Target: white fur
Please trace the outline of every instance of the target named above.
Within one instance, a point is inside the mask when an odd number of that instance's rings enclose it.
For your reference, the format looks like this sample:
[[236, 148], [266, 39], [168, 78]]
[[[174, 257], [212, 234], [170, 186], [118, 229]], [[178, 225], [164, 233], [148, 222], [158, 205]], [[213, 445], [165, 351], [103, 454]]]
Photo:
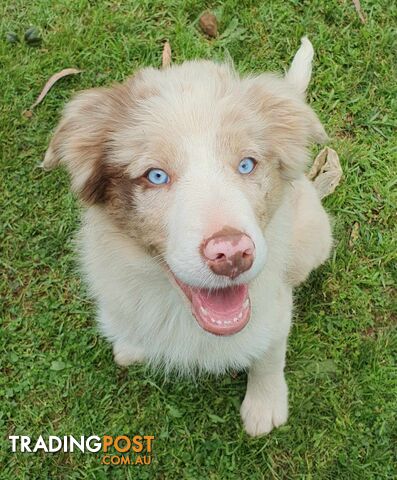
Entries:
[[[268, 74], [240, 80], [230, 68], [207, 62], [190, 62], [159, 72], [153, 69], [143, 69], [139, 78], [115, 90], [83, 94], [71, 103], [46, 155], [45, 166], [50, 167], [61, 161], [69, 168], [75, 191], [80, 194], [106, 152], [106, 162], [126, 168], [131, 178], [138, 178], [151, 166], [170, 170], [173, 181], [170, 187], [136, 190], [134, 217], [129, 219], [129, 210], [119, 210], [125, 217], [120, 228], [120, 215], [114, 216], [124, 197], [116, 197], [111, 205], [95, 202], [95, 192], [82, 198], [91, 203], [85, 213], [79, 239], [81, 260], [88, 285], [98, 304], [98, 320], [103, 334], [112, 342], [115, 360], [122, 365], [145, 360], [153, 365], [188, 374], [207, 371], [219, 374], [231, 369], [249, 369], [248, 386], [241, 413], [247, 432], [252, 435], [264, 434], [287, 420], [287, 388], [283, 373], [288, 332], [291, 324], [292, 288], [306, 278], [310, 271], [325, 261], [331, 248], [331, 233], [328, 217], [313, 186], [303, 175], [309, 141], [323, 138], [325, 134], [320, 122], [302, 98], [310, 79], [313, 50], [308, 39], [304, 39], [284, 80]], [[252, 313], [245, 329], [231, 336], [217, 336], [203, 330], [192, 315], [190, 303], [169, 273], [169, 269], [183, 282], [196, 287], [218, 288], [243, 283], [249, 285]], [[200, 243], [225, 225], [249, 234], [257, 249], [252, 267], [234, 280], [213, 274], [200, 254]], [[243, 179], [236, 171], [240, 156], [254, 156], [261, 159], [259, 172]], [[164, 252], [154, 257], [146, 248], [146, 240]], [[221, 126], [230, 136], [223, 140]], [[106, 149], [102, 144], [107, 135]]]
[[306, 91], [310, 81], [312, 70], [312, 62], [314, 55], [314, 50], [311, 43], [307, 37], [303, 37], [301, 40], [301, 46], [295, 55], [290, 67], [285, 78], [296, 90], [299, 94], [304, 94]]

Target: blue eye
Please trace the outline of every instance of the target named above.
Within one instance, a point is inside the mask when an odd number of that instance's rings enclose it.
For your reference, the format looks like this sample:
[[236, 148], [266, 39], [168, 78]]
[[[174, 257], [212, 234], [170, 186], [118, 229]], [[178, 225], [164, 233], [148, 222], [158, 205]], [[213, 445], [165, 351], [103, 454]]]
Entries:
[[146, 177], [149, 181], [150, 182], [155, 185], [160, 185], [165, 184], [169, 182], [169, 178], [168, 174], [164, 171], [160, 169], [152, 169], [147, 172]]
[[254, 170], [256, 163], [255, 159], [254, 159], [250, 157], [246, 157], [241, 160], [238, 167], [238, 171], [242, 174], [248, 174], [252, 172]]

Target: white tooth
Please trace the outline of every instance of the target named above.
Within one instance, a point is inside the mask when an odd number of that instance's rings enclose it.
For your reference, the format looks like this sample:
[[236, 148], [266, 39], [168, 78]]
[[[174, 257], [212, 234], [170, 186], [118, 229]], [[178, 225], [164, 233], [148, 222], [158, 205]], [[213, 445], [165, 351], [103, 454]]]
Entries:
[[201, 305], [201, 312], [206, 315], [208, 315], [208, 311], [203, 307]]
[[215, 324], [216, 323], [215, 319], [211, 318], [211, 322]]
[[242, 319], [243, 315], [243, 314], [241, 311], [238, 316], [238, 319]]
[[247, 299], [246, 299], [243, 305], [244, 310], [245, 309], [248, 308], [249, 304], [249, 300]]
[[215, 322], [219, 325], [222, 325], [222, 322], [219, 320]]
[[228, 320], [224, 322], [226, 325], [230, 325], [232, 322]]

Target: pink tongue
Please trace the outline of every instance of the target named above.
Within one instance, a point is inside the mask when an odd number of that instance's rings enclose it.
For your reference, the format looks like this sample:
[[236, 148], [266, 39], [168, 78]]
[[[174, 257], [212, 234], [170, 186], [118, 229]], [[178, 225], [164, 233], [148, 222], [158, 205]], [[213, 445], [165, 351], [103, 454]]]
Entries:
[[238, 332], [243, 329], [249, 320], [250, 314], [250, 304], [247, 285], [241, 285], [213, 291], [189, 287], [193, 314], [201, 327], [205, 330], [214, 334], [221, 335], [230, 335]]

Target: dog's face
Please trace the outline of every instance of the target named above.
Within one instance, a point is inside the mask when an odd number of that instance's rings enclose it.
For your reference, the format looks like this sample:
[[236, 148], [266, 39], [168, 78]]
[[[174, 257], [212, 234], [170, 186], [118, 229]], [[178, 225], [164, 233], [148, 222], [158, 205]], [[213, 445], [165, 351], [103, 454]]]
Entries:
[[66, 108], [63, 119], [49, 147], [44, 165], [48, 167], [60, 161], [66, 164], [71, 174], [73, 189], [88, 206], [97, 205], [107, 213], [117, 227], [136, 242], [151, 256], [164, 265], [171, 280], [191, 304], [193, 315], [205, 330], [218, 335], [229, 335], [239, 331], [248, 323], [250, 314], [249, 283], [263, 268], [266, 262], [267, 248], [264, 235], [268, 223], [281, 203], [286, 183], [299, 176], [304, 168], [308, 142], [324, 137], [322, 125], [289, 80], [267, 75], [241, 80], [230, 67], [209, 62], [188, 62], [166, 70], [144, 69], [124, 84], [107, 89], [96, 89], [79, 94]]

